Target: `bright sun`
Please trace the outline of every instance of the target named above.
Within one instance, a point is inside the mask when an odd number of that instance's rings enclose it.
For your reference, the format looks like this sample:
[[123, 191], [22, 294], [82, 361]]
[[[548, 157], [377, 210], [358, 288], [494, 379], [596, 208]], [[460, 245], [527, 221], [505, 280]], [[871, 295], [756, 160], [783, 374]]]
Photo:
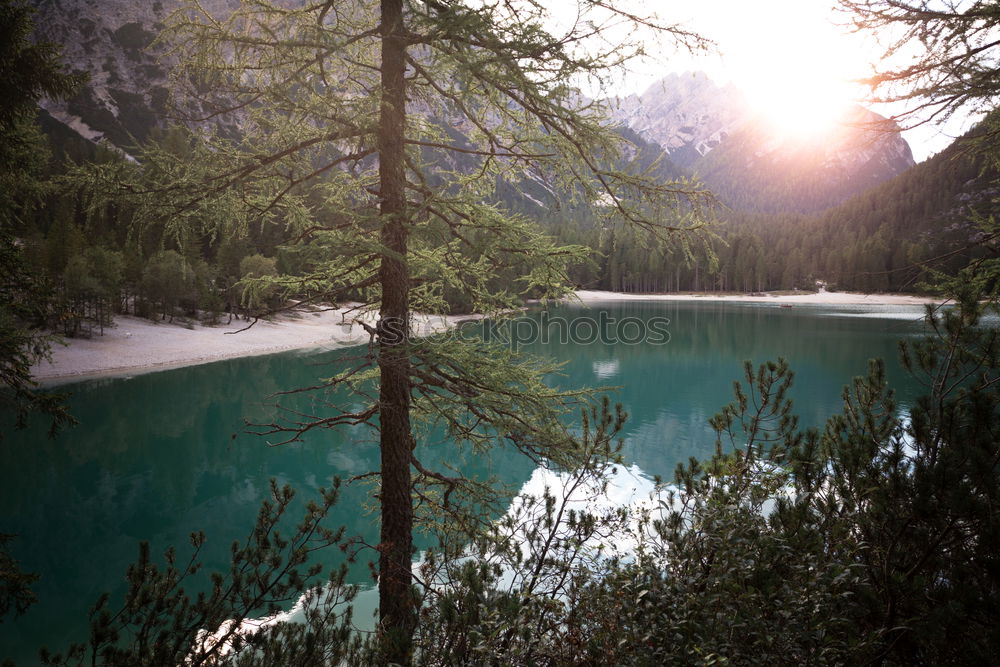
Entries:
[[754, 3], [743, 0], [702, 0], [692, 16], [691, 26], [716, 40], [722, 56], [716, 76], [729, 80], [745, 93], [751, 104], [779, 135], [802, 137], [815, 136], [834, 129], [845, 110], [864, 96], [865, 91], [853, 81], [869, 73], [877, 51], [858, 35], [846, 33], [844, 27], [834, 24], [839, 19], [832, 9], [833, 0], [770, 0], [766, 3]]
[[798, 139], [819, 138], [835, 129], [842, 120], [854, 96], [850, 88], [834, 78], [825, 78], [814, 74], [810, 76], [772, 72], [777, 77], [759, 81], [746, 91], [749, 102], [777, 135], [793, 137]]
[[758, 41], [734, 67], [733, 75], [753, 106], [782, 134], [804, 137], [826, 133], [833, 129], [847, 108], [864, 94], [851, 79], [861, 77], [868, 66], [850, 40], [826, 21], [811, 23], [783, 23], [773, 28], [772, 39]]

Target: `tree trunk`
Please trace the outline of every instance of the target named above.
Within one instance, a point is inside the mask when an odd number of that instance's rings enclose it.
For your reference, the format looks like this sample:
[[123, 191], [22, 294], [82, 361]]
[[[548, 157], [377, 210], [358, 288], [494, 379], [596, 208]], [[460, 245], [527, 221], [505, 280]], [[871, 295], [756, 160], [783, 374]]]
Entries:
[[381, 663], [410, 665], [415, 613], [411, 570], [413, 513], [411, 497], [410, 457], [413, 446], [410, 419], [409, 305], [408, 300], [409, 276], [406, 260], [408, 228], [406, 216], [404, 147], [405, 125], [405, 51], [402, 0], [381, 0], [381, 75], [382, 89], [379, 138], [379, 156], [381, 239], [383, 246], [379, 275], [382, 292], [379, 328], [381, 487], [380, 491], [381, 523], [379, 570], [379, 614], [381, 633]]

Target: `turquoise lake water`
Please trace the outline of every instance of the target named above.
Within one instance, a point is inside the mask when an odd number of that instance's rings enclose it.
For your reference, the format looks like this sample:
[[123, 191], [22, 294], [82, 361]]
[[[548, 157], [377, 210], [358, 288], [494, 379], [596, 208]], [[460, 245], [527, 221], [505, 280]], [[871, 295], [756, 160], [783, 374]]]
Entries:
[[[244, 421], [268, 421], [273, 415], [271, 393], [310, 384], [334, 371], [339, 352], [292, 353], [227, 361], [124, 378], [96, 380], [63, 387], [73, 393], [69, 406], [81, 424], [50, 441], [41, 423], [23, 432], [4, 427], [0, 532], [20, 535], [12, 549], [24, 568], [42, 576], [34, 588], [40, 600], [22, 618], [7, 617], [0, 626], [0, 655], [30, 666], [41, 644], [57, 651], [86, 638], [88, 609], [102, 592], [121, 593], [126, 566], [135, 559], [139, 541], [150, 541], [154, 555], [171, 545], [186, 546], [189, 533], [203, 529], [210, 538], [205, 552], [208, 569], [222, 568], [231, 542], [246, 536], [271, 477], [295, 485], [304, 499], [335, 476], [345, 478], [375, 469], [378, 458], [372, 434], [360, 428], [311, 434], [305, 443], [270, 448], [263, 438], [244, 433]], [[679, 461], [711, 455], [715, 438], [706, 420], [732, 399], [732, 381], [742, 376], [742, 361], [787, 358], [797, 375], [791, 395], [804, 426], [817, 426], [840, 409], [842, 385], [865, 372], [868, 358], [883, 357], [902, 410], [920, 393], [920, 386], [903, 372], [897, 361], [898, 340], [923, 332], [920, 307], [821, 307], [711, 302], [636, 302], [555, 307], [546, 313], [551, 339], [526, 343], [523, 350], [567, 362], [561, 375], [550, 380], [563, 387], [612, 386], [611, 400], [622, 403], [630, 417], [625, 432], [625, 459], [645, 474], [669, 477]], [[492, 460], [463, 460], [439, 445], [429, 458], [445, 459], [471, 474], [494, 475], [516, 488], [532, 475], [532, 464], [511, 452], [501, 452]], [[374, 517], [366, 511], [368, 487], [353, 484], [345, 489], [331, 523], [347, 525], [348, 532], [372, 538], [378, 533]], [[654, 319], [666, 334], [655, 343], [587, 342], [588, 322], [627, 322], [624, 339], [651, 325]], [[350, 573], [355, 582], [369, 581], [364, 563]], [[312, 397], [299, 397], [303, 409], [321, 409]], [[580, 335], [560, 341], [560, 326]], [[538, 311], [527, 315], [541, 323]]]

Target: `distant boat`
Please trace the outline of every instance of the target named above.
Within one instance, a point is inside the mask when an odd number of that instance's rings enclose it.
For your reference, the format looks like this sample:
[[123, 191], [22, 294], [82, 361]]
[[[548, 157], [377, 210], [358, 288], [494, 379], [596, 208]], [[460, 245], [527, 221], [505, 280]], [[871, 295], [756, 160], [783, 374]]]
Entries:
[[780, 307], [783, 308], [791, 308], [794, 306], [791, 304], [780, 304]]

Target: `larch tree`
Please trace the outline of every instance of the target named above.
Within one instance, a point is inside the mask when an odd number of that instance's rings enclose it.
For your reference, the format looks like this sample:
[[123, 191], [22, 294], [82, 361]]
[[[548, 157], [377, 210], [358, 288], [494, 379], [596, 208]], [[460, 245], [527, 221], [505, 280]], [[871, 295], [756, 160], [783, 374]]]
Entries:
[[[191, 152], [148, 150], [135, 165], [104, 166], [99, 179], [127, 199], [139, 222], [161, 224], [181, 242], [194, 227], [219, 235], [239, 235], [251, 225], [283, 224], [296, 240], [285, 250], [302, 259], [295, 275], [258, 278], [260, 289], [275, 287], [309, 304], [354, 297], [362, 311], [379, 312], [376, 326], [357, 321], [371, 336], [369, 347], [348, 368], [310, 389], [326, 396], [311, 415], [286, 411], [257, 431], [287, 443], [321, 429], [366, 423], [377, 430], [381, 456], [376, 492], [381, 519], [378, 564], [381, 663], [410, 663], [417, 602], [412, 571], [414, 521], [429, 508], [462, 528], [475, 526], [468, 506], [488, 487], [454, 472], [427, 469], [422, 453], [444, 441], [479, 452], [503, 441], [550, 465], [574, 465], [573, 439], [558, 417], [582, 395], [549, 387], [542, 379], [551, 367], [478, 340], [411, 336], [411, 312], [446, 312], [445, 294], [459, 294], [476, 312], [496, 316], [520, 305], [522, 297], [554, 298], [567, 293], [566, 265], [586, 257], [583, 247], [558, 247], [529, 221], [506, 210], [497, 189], [541, 184], [554, 206], [591, 207], [610, 224], [617, 219], [662, 239], [698, 226], [706, 194], [690, 183], [660, 183], [629, 161], [636, 152], [606, 121], [605, 109], [579, 92], [585, 84], [597, 90], [647, 48], [703, 48], [704, 40], [645, 11], [640, 3], [581, 0], [557, 4], [526, 0], [451, 1], [384, 0], [306, 3], [243, 2], [233, 13], [220, 17], [193, 1], [172, 16], [159, 42], [174, 63], [175, 103], [181, 119], [193, 129]], [[350, 391], [349, 406], [334, 397]]]
[[[0, 0], [0, 408], [13, 415], [18, 427], [25, 426], [29, 414], [40, 413], [51, 418], [50, 434], [74, 422], [60, 395], [39, 392], [31, 374], [32, 364], [49, 354], [51, 338], [40, 332], [39, 324], [43, 319], [50, 288], [29, 271], [18, 236], [24, 229], [24, 220], [49, 188], [42, 175], [45, 157], [44, 140], [35, 122], [37, 103], [42, 96], [57, 97], [69, 95], [83, 81], [80, 76], [65, 72], [57, 45], [31, 42], [33, 9], [19, 0]], [[0, 532], [0, 622], [12, 610], [17, 614], [23, 613], [36, 599], [30, 587], [38, 576], [23, 571], [8, 551], [8, 543], [15, 537]]]
[[70, 95], [83, 80], [82, 76], [65, 71], [57, 45], [31, 42], [33, 10], [27, 3], [14, 0], [1, 0], [0, 5], [0, 404], [14, 411], [19, 425], [23, 425], [29, 413], [39, 412], [52, 417], [52, 431], [73, 421], [58, 397], [37, 392], [31, 376], [31, 365], [49, 352], [49, 338], [39, 333], [38, 325], [44, 318], [46, 287], [27, 268], [17, 236], [25, 231], [26, 219], [51, 187], [42, 176], [47, 153], [43, 137], [35, 122], [38, 101], [44, 97], [64, 97]]
[[[855, 30], [877, 36], [884, 50], [882, 62], [877, 65], [872, 76], [866, 81], [873, 89], [873, 103], [905, 103], [904, 110], [894, 117], [908, 125], [944, 121], [958, 113], [967, 114], [987, 113], [995, 108], [1000, 95], [1000, 4], [994, 0], [944, 0], [940, 2], [924, 0], [840, 0], [838, 4]], [[996, 132], [994, 121], [990, 135]]]
[[[982, 156], [993, 171], [986, 175], [994, 178], [1000, 163], [1000, 153], [997, 149], [1000, 132], [1000, 116], [996, 111], [1000, 96], [1000, 3], [995, 0], [945, 0], [938, 2], [923, 0], [840, 0], [840, 5], [856, 30], [873, 34], [885, 45], [884, 58], [868, 81], [873, 91], [873, 101], [898, 104], [904, 109], [894, 117], [909, 126], [928, 123], [942, 123], [954, 117], [981, 118], [975, 128], [962, 141], [967, 149]], [[971, 219], [980, 227], [966, 243], [966, 250], [976, 249], [975, 259], [953, 280], [937, 275], [947, 292], [971, 304], [978, 298], [991, 297], [995, 303], [1000, 294], [1000, 229], [992, 212], [996, 203], [986, 212], [974, 214]]]

